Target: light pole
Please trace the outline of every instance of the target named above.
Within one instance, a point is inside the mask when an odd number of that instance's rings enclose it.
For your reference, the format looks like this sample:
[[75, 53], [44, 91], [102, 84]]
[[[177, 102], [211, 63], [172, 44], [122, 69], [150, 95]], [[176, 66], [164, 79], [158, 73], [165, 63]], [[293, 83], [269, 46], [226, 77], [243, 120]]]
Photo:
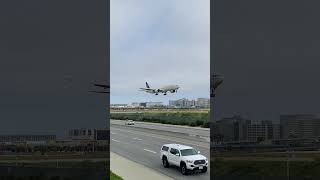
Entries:
[[287, 180], [290, 180], [290, 155], [289, 144], [287, 148], [287, 154], [288, 152], [287, 157], [286, 165], [287, 169], [286, 171], [287, 173]]
[[[212, 120], [210, 126], [211, 128], [214, 122], [214, 113], [213, 108], [214, 100], [213, 102], [215, 95], [215, 90], [219, 87], [217, 86], [221, 85], [224, 79], [222, 75], [215, 73], [210, 77], [210, 92], [211, 102], [211, 106], [212, 104], [211, 111]], [[213, 157], [212, 162], [212, 168], [211, 166], [212, 172], [212, 176], [214, 180], [214, 163], [215, 159]], [[217, 143], [212, 145], [216, 146], [215, 147], [216, 150], [216, 147]], [[215, 136], [211, 136], [212, 139]], [[211, 139], [210, 141], [210, 147], [211, 145]], [[212, 134], [212, 132], [209, 133]], [[210, 148], [211, 150], [211, 147]], [[211, 157], [210, 158], [211, 160]]]

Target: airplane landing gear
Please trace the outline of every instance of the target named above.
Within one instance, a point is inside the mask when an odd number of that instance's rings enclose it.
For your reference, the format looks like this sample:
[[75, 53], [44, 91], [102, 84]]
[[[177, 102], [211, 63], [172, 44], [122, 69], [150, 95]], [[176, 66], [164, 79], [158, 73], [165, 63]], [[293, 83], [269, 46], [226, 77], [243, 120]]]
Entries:
[[166, 93], [163, 95], [168, 95]]
[[158, 93], [157, 93], [154, 95], [158, 95]]

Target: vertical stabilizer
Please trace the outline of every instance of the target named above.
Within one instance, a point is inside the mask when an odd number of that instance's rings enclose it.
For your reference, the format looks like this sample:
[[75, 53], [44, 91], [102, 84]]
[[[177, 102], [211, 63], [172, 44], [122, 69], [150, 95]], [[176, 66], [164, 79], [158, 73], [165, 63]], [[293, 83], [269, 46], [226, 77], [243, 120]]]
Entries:
[[149, 84], [146, 82], [146, 88], [150, 88]]

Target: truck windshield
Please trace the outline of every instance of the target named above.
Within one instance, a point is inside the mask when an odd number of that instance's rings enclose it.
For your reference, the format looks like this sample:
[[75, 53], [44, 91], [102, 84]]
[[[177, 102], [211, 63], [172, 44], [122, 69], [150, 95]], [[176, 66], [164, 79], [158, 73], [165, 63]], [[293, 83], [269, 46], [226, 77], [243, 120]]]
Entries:
[[186, 149], [182, 150], [179, 151], [181, 151], [181, 155], [183, 156], [187, 156], [194, 155], [198, 154], [196, 150], [194, 149]]

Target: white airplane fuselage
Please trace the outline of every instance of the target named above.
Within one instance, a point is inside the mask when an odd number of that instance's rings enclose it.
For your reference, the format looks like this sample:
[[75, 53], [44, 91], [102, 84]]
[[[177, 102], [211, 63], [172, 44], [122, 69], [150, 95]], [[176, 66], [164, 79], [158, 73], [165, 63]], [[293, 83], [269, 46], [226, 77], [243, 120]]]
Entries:
[[159, 90], [164, 93], [169, 92], [173, 93], [177, 91], [179, 88], [179, 86], [177, 85], [166, 85], [168, 86], [161, 87]]
[[153, 94], [158, 95], [158, 93], [163, 93], [165, 96], [167, 92], [176, 93], [179, 88], [179, 86], [177, 85], [170, 85], [164, 86], [158, 89], [156, 89], [150, 88], [150, 87], [146, 81], [146, 88], [140, 88], [140, 90], [142, 90], [148, 93], [152, 93]]

